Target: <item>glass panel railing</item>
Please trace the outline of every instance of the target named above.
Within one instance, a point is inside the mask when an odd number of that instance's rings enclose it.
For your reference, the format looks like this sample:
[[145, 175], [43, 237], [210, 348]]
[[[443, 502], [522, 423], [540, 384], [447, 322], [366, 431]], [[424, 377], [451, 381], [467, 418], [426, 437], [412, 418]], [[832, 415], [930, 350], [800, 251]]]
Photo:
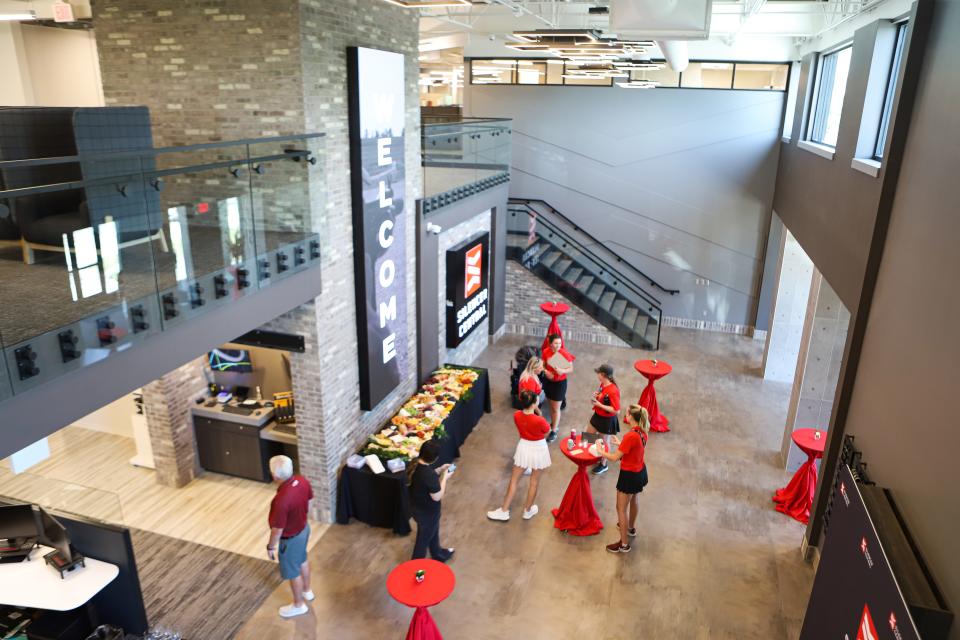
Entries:
[[[323, 173], [319, 167], [322, 133], [257, 140], [48, 158], [0, 161], [0, 211], [18, 237], [0, 243], [0, 332], [4, 366], [0, 366], [0, 400], [97, 361], [183, 321], [255, 291], [261, 285], [319, 263], [319, 218], [323, 203]], [[259, 274], [258, 256], [270, 260], [268, 279]]]
[[323, 190], [317, 187], [323, 172], [319, 164], [321, 155], [317, 141], [313, 140], [259, 143], [249, 145], [251, 193], [252, 197], [258, 270], [257, 274], [260, 286], [267, 286], [278, 274], [291, 273], [306, 268], [319, 253], [319, 218], [324, 206]]
[[125, 518], [119, 494], [112, 491], [61, 480], [38, 473], [29, 472], [13, 473], [5, 460], [0, 466], [0, 501], [9, 501], [36, 504], [48, 511], [53, 511], [102, 521], [117, 525], [125, 525]]
[[468, 119], [456, 122], [427, 124], [422, 125], [422, 156], [424, 176], [424, 197], [434, 196], [508, 172], [510, 168], [510, 143], [511, 121], [500, 119]]
[[218, 305], [228, 303], [253, 291], [255, 252], [253, 220], [250, 199], [247, 155], [244, 145], [221, 148], [204, 148], [186, 151], [176, 151], [144, 159], [145, 206], [161, 223], [164, 242], [155, 247], [157, 284], [160, 301], [160, 318], [164, 328], [175, 325]]

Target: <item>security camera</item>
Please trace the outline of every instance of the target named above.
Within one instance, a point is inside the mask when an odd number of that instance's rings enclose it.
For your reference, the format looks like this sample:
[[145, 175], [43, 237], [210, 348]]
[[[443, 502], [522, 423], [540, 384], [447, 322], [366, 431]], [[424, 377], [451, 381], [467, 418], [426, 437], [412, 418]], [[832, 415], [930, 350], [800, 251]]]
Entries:
[[426, 231], [434, 235], [439, 235], [443, 231], [442, 227], [436, 224], [432, 223], [428, 223], [426, 227]]
[[495, 41], [496, 39], [496, 35], [494, 34], [490, 34], [487, 38], [491, 41]]

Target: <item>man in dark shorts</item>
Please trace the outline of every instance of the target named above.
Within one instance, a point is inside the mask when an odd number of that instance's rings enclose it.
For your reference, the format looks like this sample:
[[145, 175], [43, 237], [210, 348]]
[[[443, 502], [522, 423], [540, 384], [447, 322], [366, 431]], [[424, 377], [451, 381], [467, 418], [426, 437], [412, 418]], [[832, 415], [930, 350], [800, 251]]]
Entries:
[[279, 567], [282, 578], [289, 581], [294, 599], [293, 603], [279, 608], [279, 615], [284, 618], [299, 616], [308, 612], [307, 602], [312, 601], [315, 597], [310, 587], [310, 569], [307, 554], [307, 545], [310, 533], [310, 527], [308, 522], [309, 502], [313, 497], [312, 489], [307, 479], [300, 475], [293, 475], [293, 462], [288, 456], [275, 456], [270, 459], [269, 464], [273, 479], [279, 486], [270, 506], [269, 521], [271, 532], [267, 549], [268, 557], [272, 560], [279, 558]]

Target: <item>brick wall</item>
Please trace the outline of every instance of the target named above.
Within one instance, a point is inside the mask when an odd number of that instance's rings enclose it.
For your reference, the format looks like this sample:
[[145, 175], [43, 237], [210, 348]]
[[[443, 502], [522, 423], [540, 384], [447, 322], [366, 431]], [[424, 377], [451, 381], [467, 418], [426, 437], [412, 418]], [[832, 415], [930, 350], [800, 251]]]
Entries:
[[157, 480], [160, 484], [176, 487], [187, 485], [195, 476], [198, 468], [191, 410], [194, 398], [203, 392], [206, 382], [204, 375], [205, 358], [198, 358], [172, 371], [142, 388], [145, 414], [150, 435]]
[[549, 325], [549, 317], [539, 308], [541, 303], [549, 301], [563, 301], [572, 308], [558, 320], [565, 339], [571, 342], [589, 343], [625, 347], [629, 345], [572, 303], [569, 299], [556, 291], [513, 260], [507, 260], [506, 265], [505, 320], [506, 332], [543, 338]]
[[[205, 0], [189, 3], [176, 0], [94, 0], [94, 19], [108, 104], [147, 104], [151, 109], [156, 143], [165, 145], [315, 131], [325, 132], [319, 173], [323, 179], [310, 183], [311, 228], [320, 234], [323, 295], [269, 322], [269, 328], [304, 335], [307, 349], [305, 354], [292, 354], [291, 366], [297, 403], [301, 467], [315, 487], [314, 516], [330, 521], [334, 509], [337, 473], [347, 457], [400, 406], [416, 387], [416, 296], [414, 203], [422, 191], [419, 145], [418, 60], [419, 14], [379, 0]], [[408, 258], [407, 291], [408, 356], [405, 377], [395, 392], [369, 413], [359, 409], [346, 76], [346, 46], [368, 46], [406, 54], [406, 165], [405, 238]]]
[[[439, 362], [466, 365], [471, 364], [487, 346], [489, 341], [486, 321], [477, 326], [474, 331], [458, 348], [446, 348], [446, 302], [447, 298], [446, 283], [446, 252], [453, 247], [470, 238], [483, 232], [491, 232], [490, 210], [488, 210], [442, 233], [439, 238], [438, 280], [439, 284], [439, 333], [440, 337]], [[488, 313], [490, 313], [490, 305], [488, 301]], [[490, 260], [488, 255], [485, 259]]]

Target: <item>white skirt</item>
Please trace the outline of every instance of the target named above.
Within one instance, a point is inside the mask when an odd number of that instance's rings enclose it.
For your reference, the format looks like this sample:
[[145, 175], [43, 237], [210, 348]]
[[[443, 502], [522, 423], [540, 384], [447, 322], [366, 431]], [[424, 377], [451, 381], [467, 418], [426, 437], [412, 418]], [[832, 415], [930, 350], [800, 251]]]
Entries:
[[515, 466], [526, 469], [532, 469], [539, 470], [548, 468], [551, 464], [551, 460], [549, 448], [545, 440], [530, 441], [530, 440], [521, 439], [517, 445], [514, 457], [514, 462]]

